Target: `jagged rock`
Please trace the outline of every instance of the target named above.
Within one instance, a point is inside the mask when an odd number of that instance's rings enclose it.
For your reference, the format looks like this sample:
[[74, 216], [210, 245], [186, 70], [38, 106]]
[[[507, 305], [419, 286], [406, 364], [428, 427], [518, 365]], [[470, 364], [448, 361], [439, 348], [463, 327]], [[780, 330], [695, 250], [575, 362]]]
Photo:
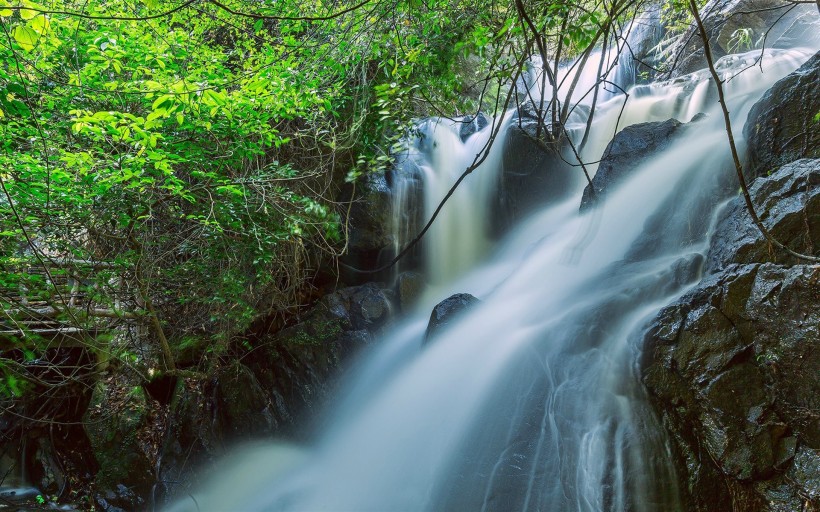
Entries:
[[820, 266], [800, 265], [788, 268], [769, 263], [731, 266], [703, 281], [696, 289], [662, 311], [649, 329], [645, 339], [644, 381], [676, 445], [681, 461], [679, 466], [690, 500], [690, 511], [723, 510], [801, 510], [801, 495], [820, 505], [820, 494], [798, 481], [807, 481], [804, 469], [794, 464], [795, 454], [816, 459], [820, 448], [820, 424], [814, 411], [820, 410], [820, 382], [815, 378], [820, 370], [820, 355], [815, 346], [820, 334], [820, 297], [818, 293]]
[[[712, 0], [699, 10], [708, 36], [714, 60], [731, 53], [736, 53], [753, 49], [768, 48], [790, 48], [798, 46], [810, 46], [812, 41], [816, 41], [817, 33], [813, 20], [817, 14], [814, 7], [810, 5], [797, 6], [784, 0]], [[681, 37], [680, 42], [672, 53], [673, 57], [667, 67], [672, 78], [678, 77], [707, 67], [702, 41], [697, 27], [693, 24]]]
[[[803, 159], [782, 167], [772, 175], [755, 181], [750, 188], [750, 193], [761, 221], [774, 235], [777, 240], [794, 250], [808, 254], [820, 254], [820, 159]], [[708, 252], [706, 270], [710, 272], [718, 272], [733, 263], [769, 262], [786, 263], [800, 263], [797, 259], [782, 251], [772, 248], [752, 221], [742, 197], [736, 197], [726, 208], [718, 223], [714, 237], [715, 241]]]
[[[805, 264], [784, 265], [769, 262], [801, 263], [769, 252], [738, 197], [726, 209], [713, 236], [706, 266], [706, 278], [693, 290], [660, 312], [646, 332], [642, 368], [644, 383], [671, 436], [679, 461], [678, 466], [689, 510], [786, 511], [820, 506], [817, 471], [820, 454], [820, 422], [815, 412], [820, 409], [820, 353], [815, 345], [820, 338], [820, 266]], [[810, 251], [818, 232], [820, 161], [804, 159], [785, 166], [772, 176], [756, 180], [751, 191], [763, 219], [775, 238], [798, 250]]]
[[747, 142], [748, 161], [745, 173], [748, 180], [764, 175], [782, 165], [804, 157], [815, 158], [820, 157], [820, 127], [815, 119], [820, 109], [820, 51], [797, 70], [779, 81], [754, 105], [749, 113], [743, 132]]
[[429, 342], [432, 338], [454, 323], [459, 316], [466, 310], [481, 302], [480, 300], [470, 294], [460, 293], [451, 296], [437, 304], [433, 309], [431, 315], [425, 335], [425, 343]]
[[669, 119], [662, 122], [651, 122], [632, 125], [625, 128], [617, 134], [609, 144], [604, 152], [597, 171], [590, 184], [585, 187], [582, 197], [580, 210], [585, 211], [597, 202], [604, 198], [608, 191], [628, 177], [633, 171], [668, 147], [683, 124], [675, 119]]

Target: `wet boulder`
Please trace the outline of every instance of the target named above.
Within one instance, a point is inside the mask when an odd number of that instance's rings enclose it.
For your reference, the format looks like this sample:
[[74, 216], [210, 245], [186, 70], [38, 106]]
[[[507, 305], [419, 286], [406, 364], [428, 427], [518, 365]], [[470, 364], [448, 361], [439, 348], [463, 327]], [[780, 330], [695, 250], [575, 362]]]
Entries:
[[[770, 176], [759, 178], [750, 186], [750, 193], [758, 215], [766, 228], [782, 243], [796, 251], [808, 254], [820, 255], [820, 159], [803, 159], [784, 166]], [[788, 264], [800, 263], [798, 259], [772, 247], [752, 221], [742, 197], [736, 197], [724, 210], [717, 225], [714, 240], [708, 252], [706, 271], [718, 272], [734, 263], [773, 262]]]
[[662, 122], [651, 122], [632, 125], [621, 130], [606, 147], [597, 171], [590, 184], [586, 186], [583, 192], [580, 210], [585, 211], [606, 196], [607, 192], [623, 181], [636, 169], [669, 146], [684, 124], [674, 119], [669, 119]]
[[[712, 238], [706, 264], [706, 277], [691, 291], [660, 312], [645, 333], [642, 367], [643, 381], [673, 443], [688, 510], [784, 511], [813, 509], [820, 506], [817, 470], [820, 465], [820, 422], [815, 411], [820, 410], [820, 351], [816, 350], [820, 332], [820, 266], [783, 255], [767, 244], [747, 214], [741, 198], [734, 199], [725, 209]], [[757, 178], [751, 191], [762, 220], [776, 239], [797, 250], [815, 254], [820, 206], [818, 187], [818, 160], [803, 159], [783, 167], [769, 177]]]
[[820, 355], [815, 346], [820, 336], [820, 298], [817, 294], [820, 268], [809, 265], [786, 266], [767, 264], [734, 265], [706, 279], [693, 291], [662, 311], [646, 333], [643, 367], [643, 380], [674, 442], [690, 511], [720, 510], [757, 511], [800, 510], [806, 498], [816, 506], [820, 500], [815, 477], [807, 476], [803, 461], [820, 461], [820, 424], [814, 411], [820, 410], [820, 382], [815, 378], [820, 370]]
[[494, 235], [501, 236], [513, 225], [546, 204], [558, 201], [569, 196], [583, 179], [583, 173], [580, 167], [576, 168], [567, 163], [564, 154], [567, 150], [565, 137], [556, 141], [547, 136], [545, 128], [529, 102], [520, 108], [507, 131], [503, 146], [502, 165], [496, 194], [490, 206], [491, 229]]
[[432, 311], [425, 335], [425, 343], [429, 342], [430, 340], [451, 325], [466, 311], [478, 304], [480, 300], [470, 294], [460, 293], [451, 296], [437, 304]]
[[801, 158], [820, 158], [820, 129], [816, 117], [820, 111], [820, 51], [797, 70], [779, 81], [754, 105], [748, 115], [743, 131], [748, 147], [747, 151], [748, 161], [745, 173], [747, 180], [766, 175], [780, 166]]
[[246, 361], [264, 388], [272, 395], [272, 415], [275, 427], [280, 435], [292, 435], [298, 437], [301, 431], [295, 429], [306, 414], [317, 409], [334, 385], [347, 361], [382, 332], [392, 317], [394, 310], [391, 292], [383, 290], [377, 283], [345, 288], [324, 297], [296, 324], [273, 334], [264, 336], [254, 342], [255, 348]]

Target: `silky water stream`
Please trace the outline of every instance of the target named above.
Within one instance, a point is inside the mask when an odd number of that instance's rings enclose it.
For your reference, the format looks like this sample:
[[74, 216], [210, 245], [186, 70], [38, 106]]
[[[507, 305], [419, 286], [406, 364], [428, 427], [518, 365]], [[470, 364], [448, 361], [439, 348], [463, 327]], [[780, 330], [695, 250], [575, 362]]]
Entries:
[[[632, 89], [629, 100], [617, 95], [598, 107], [584, 157], [595, 162], [617, 129], [633, 123], [677, 118], [684, 122], [702, 111], [708, 116], [683, 131], [674, 144], [639, 168], [599, 206], [580, 216], [578, 210], [583, 180], [567, 201], [546, 206], [494, 245], [487, 236], [488, 204], [499, 176], [500, 144], [446, 206], [427, 240], [426, 269], [434, 291], [354, 371], [355, 376], [339, 398], [329, 426], [312, 447], [296, 450], [279, 446], [255, 446], [220, 473], [213, 485], [179, 502], [173, 510], [314, 511], [680, 511], [679, 494], [667, 442], [648, 405], [637, 374], [641, 325], [698, 279], [710, 227], [726, 193], [735, 191], [722, 117], [705, 70], [671, 82]], [[431, 119], [411, 152], [423, 171], [428, 213], [487, 141], [492, 125], [463, 142], [449, 123]], [[771, 50], [758, 66], [751, 65], [760, 52], [722, 58], [718, 65], [726, 81], [729, 108], [738, 138], [750, 106], [778, 79], [797, 67], [814, 52], [807, 50]], [[432, 305], [454, 292], [470, 292], [483, 301], [423, 348], [421, 342]]]

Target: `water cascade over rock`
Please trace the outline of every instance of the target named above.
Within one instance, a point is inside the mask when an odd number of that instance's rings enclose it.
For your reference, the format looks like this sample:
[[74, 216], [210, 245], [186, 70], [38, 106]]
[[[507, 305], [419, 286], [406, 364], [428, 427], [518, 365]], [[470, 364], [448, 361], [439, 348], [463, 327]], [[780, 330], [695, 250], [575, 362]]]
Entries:
[[[662, 84], [639, 86], [623, 108], [624, 96], [616, 96], [598, 107], [584, 158], [598, 162], [613, 135], [629, 124], [675, 118], [685, 123], [701, 111], [709, 114], [691, 130], [682, 130], [606, 191], [606, 200], [578, 215], [584, 179], [572, 179], [561, 194], [506, 235], [496, 249], [491, 244], [491, 199], [507, 165], [498, 142], [480, 167], [468, 176], [444, 208], [424, 243], [424, 272], [433, 285], [416, 309], [363, 361], [321, 438], [298, 454], [283, 447], [256, 448], [254, 455], [243, 458], [212, 487], [181, 501], [174, 510], [302, 511], [307, 510], [408, 511], [434, 510], [519, 511], [672, 511], [685, 509], [670, 443], [649, 404], [638, 375], [641, 329], [660, 309], [685, 293], [700, 277], [707, 249], [707, 235], [714, 230], [722, 192], [732, 176], [722, 117], [711, 94], [706, 72], [702, 71]], [[462, 140], [459, 129], [441, 120], [430, 120], [415, 142], [412, 160], [421, 173], [412, 186], [423, 188], [427, 216], [488, 141], [497, 121]], [[758, 67], [748, 65], [758, 54], [727, 56], [717, 63], [722, 76], [729, 78], [726, 89], [732, 120], [740, 128], [754, 102], [773, 84], [812, 56], [813, 50], [768, 51]], [[421, 350], [432, 306], [458, 291], [480, 298]], [[571, 131], [577, 137], [584, 125], [581, 118]]]

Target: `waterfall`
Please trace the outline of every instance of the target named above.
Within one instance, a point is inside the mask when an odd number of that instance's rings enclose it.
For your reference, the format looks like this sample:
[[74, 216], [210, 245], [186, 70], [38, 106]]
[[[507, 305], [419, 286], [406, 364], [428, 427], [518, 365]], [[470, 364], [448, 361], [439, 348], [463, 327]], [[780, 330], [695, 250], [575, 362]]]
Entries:
[[[673, 82], [636, 88], [629, 95], [611, 98], [597, 109], [585, 158], [597, 161], [613, 134], [628, 124], [708, 113], [697, 126], [637, 170], [598, 207], [579, 216], [580, 194], [535, 213], [492, 248], [486, 234], [487, 200], [498, 177], [499, 158], [493, 155], [463, 184], [427, 239], [428, 270], [441, 286], [387, 338], [356, 371], [358, 378], [340, 401], [331, 426], [314, 445], [301, 450], [275, 446], [256, 447], [197, 496], [198, 506], [186, 498], [174, 510], [327, 511], [673, 511], [682, 509], [667, 441], [649, 408], [636, 373], [641, 325], [697, 281], [710, 230], [720, 205], [716, 192], [730, 163], [722, 117], [703, 71]], [[430, 209], [486, 142], [490, 127], [463, 142], [451, 125], [433, 119], [415, 148]], [[728, 79], [726, 92], [737, 138], [751, 104], [771, 85], [811, 55], [808, 50], [770, 51], [759, 66], [747, 66], [753, 54], [724, 57], [718, 64]], [[483, 302], [422, 349], [421, 342], [431, 306], [454, 291], [474, 293]]]
[[[494, 121], [462, 139], [463, 121], [432, 117], [420, 124], [402, 159], [411, 161], [415, 170], [421, 174], [424, 211], [423, 220], [429, 219], [461, 174], [474, 163], [481, 163], [450, 197], [424, 240], [424, 268], [427, 278], [434, 284], [444, 283], [468, 270], [485, 255], [492, 243], [487, 234], [489, 220], [486, 206], [498, 178], [503, 143], [488, 144], [496, 127]], [[417, 175], [410, 174], [401, 177], [396, 185], [396, 198], [394, 205], [393, 223], [397, 233], [397, 250], [406, 245], [422, 226], [410, 232], [405, 231], [407, 224], [407, 211], [419, 206], [412, 204], [411, 198], [417, 194]], [[404, 168], [408, 163], [402, 162]]]

